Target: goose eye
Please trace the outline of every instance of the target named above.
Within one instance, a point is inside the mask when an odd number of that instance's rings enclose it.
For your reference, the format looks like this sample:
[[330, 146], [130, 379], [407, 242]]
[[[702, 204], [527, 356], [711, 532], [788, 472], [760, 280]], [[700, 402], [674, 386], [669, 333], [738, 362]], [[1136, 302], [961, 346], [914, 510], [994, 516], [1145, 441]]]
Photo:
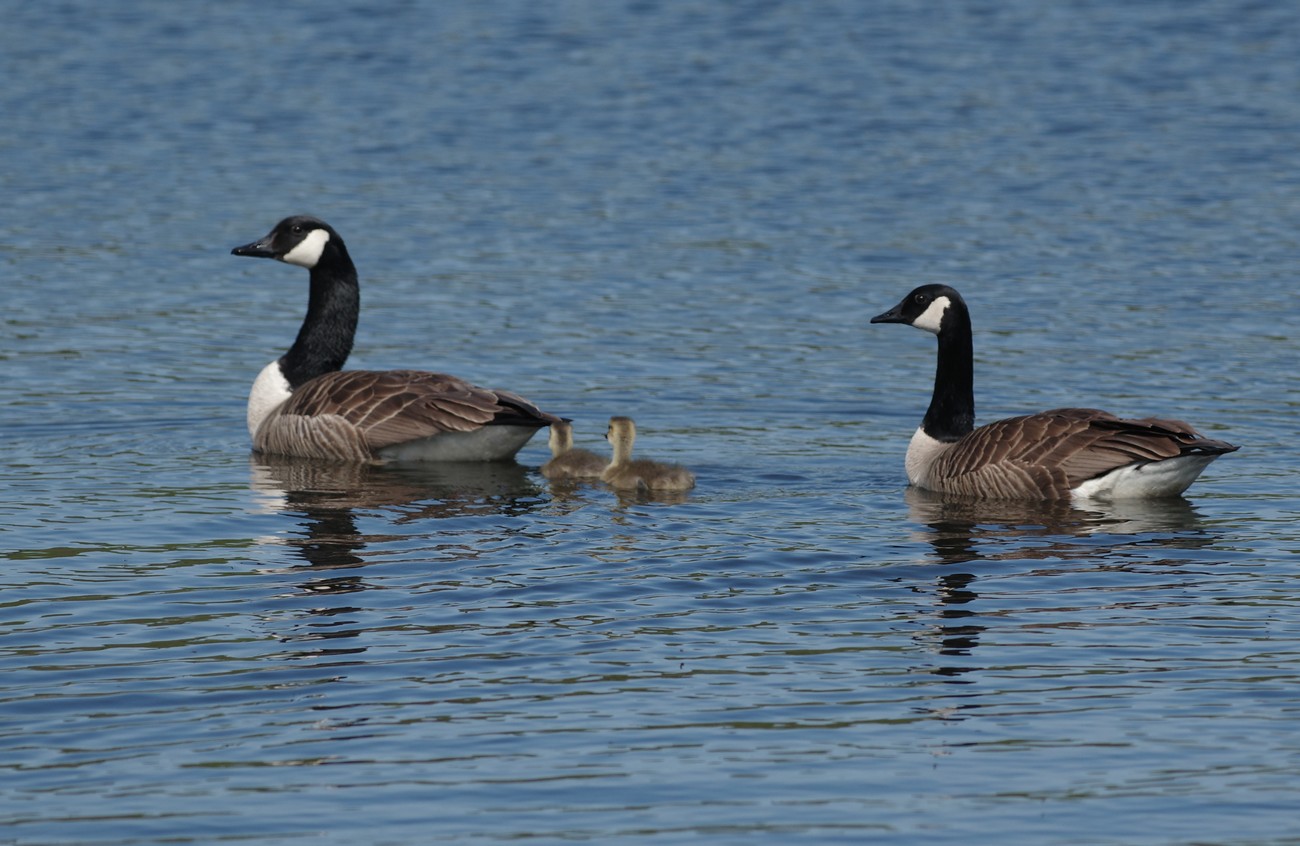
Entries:
[[300, 234], [305, 230], [301, 224], [294, 224], [291, 228], [291, 232], [295, 234]]
[[914, 299], [917, 304], [924, 304], [929, 300], [925, 294], [917, 294]]

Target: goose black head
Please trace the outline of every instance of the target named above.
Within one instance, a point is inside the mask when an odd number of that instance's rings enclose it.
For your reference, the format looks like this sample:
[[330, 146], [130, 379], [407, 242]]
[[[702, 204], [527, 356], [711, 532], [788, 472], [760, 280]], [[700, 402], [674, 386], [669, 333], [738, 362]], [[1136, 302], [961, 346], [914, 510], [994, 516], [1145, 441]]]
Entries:
[[233, 249], [232, 254], [242, 256], [270, 258], [310, 269], [315, 268], [328, 252], [347, 258], [347, 254], [341, 238], [326, 222], [311, 216], [299, 215], [286, 218], [278, 223], [266, 236], [256, 241]]
[[916, 288], [894, 307], [886, 312], [871, 318], [870, 323], [897, 323], [906, 324], [938, 335], [945, 327], [945, 322], [949, 315], [965, 309], [964, 301], [956, 290], [946, 285], [932, 284]]

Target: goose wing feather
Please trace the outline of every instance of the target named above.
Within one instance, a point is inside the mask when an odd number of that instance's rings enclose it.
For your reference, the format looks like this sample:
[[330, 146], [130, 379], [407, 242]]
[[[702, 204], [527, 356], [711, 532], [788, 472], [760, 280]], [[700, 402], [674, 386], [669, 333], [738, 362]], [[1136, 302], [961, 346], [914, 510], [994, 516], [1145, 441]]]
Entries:
[[[385, 447], [451, 432], [469, 432], [493, 422], [542, 426], [559, 419], [543, 412], [514, 393], [485, 389], [448, 374], [406, 370], [384, 371], [339, 371], [322, 374], [294, 391], [261, 428], [281, 429], [277, 436], [268, 431], [265, 441], [285, 441], [289, 438], [326, 438], [330, 444], [339, 442], [345, 429], [355, 430], [351, 437], [365, 446], [368, 455]], [[345, 457], [336, 451], [328, 457]], [[346, 457], [355, 457], [351, 448]]]
[[259, 427], [254, 437], [254, 447], [258, 452], [273, 455], [289, 455], [305, 458], [329, 460], [362, 461], [374, 458], [360, 430], [351, 422], [337, 414], [308, 416], [283, 413], [283, 405], [270, 413]]
[[943, 487], [950, 492], [1005, 497], [1042, 496], [1065, 498], [1075, 486], [1126, 465], [1159, 461], [1191, 452], [1220, 452], [1231, 445], [1201, 437], [1186, 422], [1156, 418], [1122, 419], [1104, 411], [1070, 407], [990, 423], [966, 435], [936, 460], [931, 477], [943, 481]]

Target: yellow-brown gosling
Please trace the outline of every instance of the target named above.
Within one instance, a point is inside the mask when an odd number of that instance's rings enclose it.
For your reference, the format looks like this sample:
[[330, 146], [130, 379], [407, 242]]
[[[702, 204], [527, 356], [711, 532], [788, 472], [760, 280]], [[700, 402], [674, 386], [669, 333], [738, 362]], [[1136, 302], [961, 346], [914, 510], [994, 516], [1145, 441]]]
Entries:
[[572, 425], [566, 421], [551, 423], [548, 443], [553, 457], [539, 468], [542, 475], [552, 481], [600, 479], [608, 464], [608, 459], [589, 450], [573, 447], [573, 434]]
[[695, 486], [695, 478], [691, 471], [681, 466], [642, 459], [635, 460], [631, 458], [635, 435], [635, 425], [632, 419], [616, 415], [610, 419], [606, 437], [613, 447], [613, 457], [601, 476], [602, 480], [615, 489], [625, 490], [672, 491], [687, 491]]

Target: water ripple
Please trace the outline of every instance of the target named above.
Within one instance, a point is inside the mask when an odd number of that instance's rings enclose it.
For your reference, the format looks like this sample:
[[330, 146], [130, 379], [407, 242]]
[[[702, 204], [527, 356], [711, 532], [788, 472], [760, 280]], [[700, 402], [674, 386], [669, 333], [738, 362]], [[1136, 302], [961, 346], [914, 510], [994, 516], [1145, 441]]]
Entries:
[[[240, 1], [205, 8], [122, 2], [88, 16], [76, 5], [16, 5], [2, 30], [0, 266], [4, 269], [5, 483], [0, 499], [0, 820], [15, 843], [422, 842], [854, 843], [885, 838], [933, 843], [1272, 843], [1294, 838], [1296, 675], [1294, 373], [1300, 317], [1285, 306], [1294, 274], [1300, 18], [1288, 4], [965, 5], [920, 17], [914, 4], [710, 4], [490, 3], [423, 9], [326, 2], [276, 13]], [[598, 449], [610, 414], [636, 416], [640, 451], [693, 467], [701, 484], [681, 498], [622, 497], [600, 486], [550, 486], [535, 470], [548, 454], [539, 440], [508, 467], [375, 468], [249, 457], [243, 406], [250, 378], [290, 342], [306, 293], [300, 269], [234, 261], [228, 252], [291, 212], [317, 212], [340, 228], [361, 271], [365, 301], [353, 367], [427, 367], [516, 390], [574, 420], [580, 445]], [[878, 332], [866, 322], [917, 283], [956, 284], [973, 305], [981, 420], [1072, 403], [1179, 416], [1244, 448], [1212, 466], [1183, 501], [1084, 508], [952, 503], [905, 490], [901, 457], [929, 396], [934, 342], [918, 334]]]

